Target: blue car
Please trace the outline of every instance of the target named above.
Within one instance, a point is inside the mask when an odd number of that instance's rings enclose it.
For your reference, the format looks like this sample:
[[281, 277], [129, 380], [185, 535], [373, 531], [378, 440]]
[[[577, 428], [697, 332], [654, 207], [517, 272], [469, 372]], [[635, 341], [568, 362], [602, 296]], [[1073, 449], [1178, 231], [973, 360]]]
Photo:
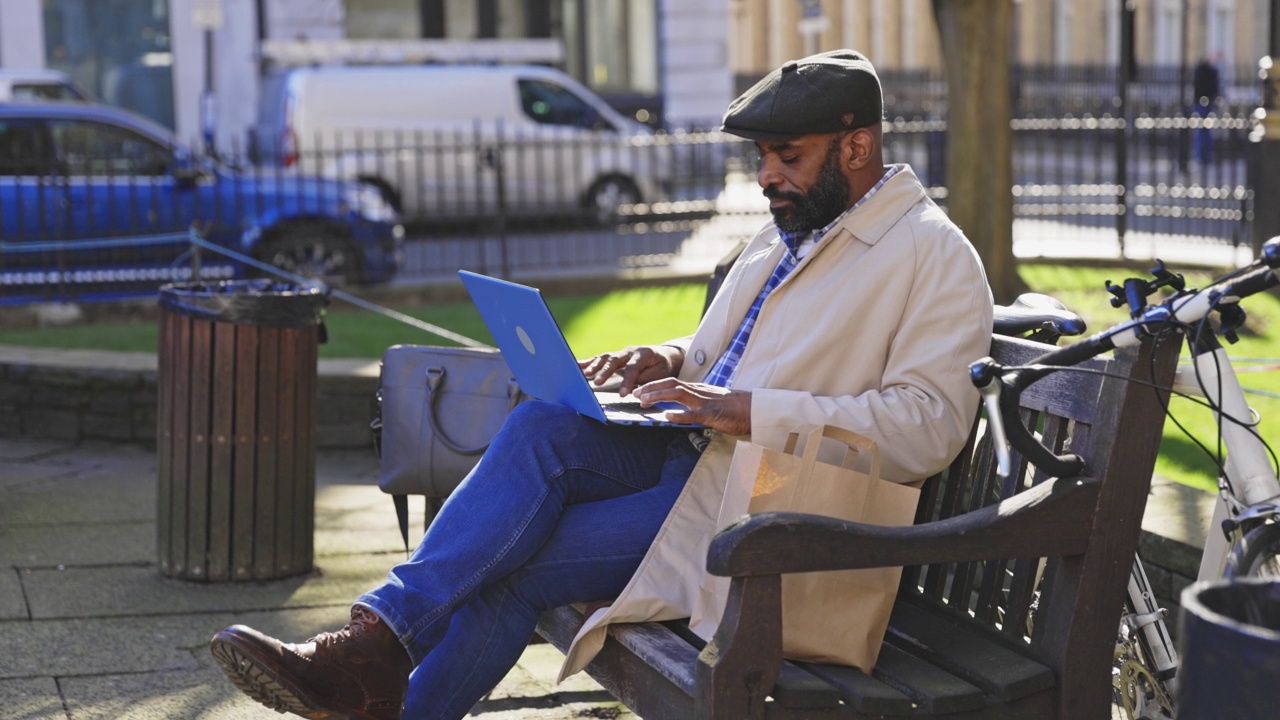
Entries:
[[193, 227], [209, 242], [302, 275], [340, 283], [378, 283], [392, 278], [401, 259], [403, 231], [396, 213], [377, 188], [360, 182], [323, 179], [268, 169], [232, 170], [213, 160], [195, 156], [163, 127], [122, 109], [93, 104], [0, 104], [0, 304], [37, 300], [92, 301], [153, 292], [161, 282], [239, 277], [247, 271], [241, 263], [205, 250], [197, 263], [190, 262], [188, 234]]

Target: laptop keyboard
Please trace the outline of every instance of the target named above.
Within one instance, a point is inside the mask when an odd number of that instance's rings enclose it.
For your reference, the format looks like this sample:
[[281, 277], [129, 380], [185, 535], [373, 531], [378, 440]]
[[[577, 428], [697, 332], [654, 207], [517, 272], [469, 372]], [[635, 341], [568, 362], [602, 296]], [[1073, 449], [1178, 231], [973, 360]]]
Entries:
[[655, 408], [645, 408], [639, 401], [611, 401], [604, 404], [607, 409], [616, 411], [642, 414], [648, 412], [653, 412]]

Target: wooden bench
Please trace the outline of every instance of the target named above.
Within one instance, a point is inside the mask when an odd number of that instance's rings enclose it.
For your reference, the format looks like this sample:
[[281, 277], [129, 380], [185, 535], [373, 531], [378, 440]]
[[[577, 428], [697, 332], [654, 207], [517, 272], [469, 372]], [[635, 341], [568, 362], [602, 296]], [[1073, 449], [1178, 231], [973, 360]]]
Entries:
[[[1160, 393], [1125, 378], [1171, 383], [1178, 343], [1166, 342], [1086, 364], [1119, 377], [1059, 371], [1029, 388], [1022, 397], [1024, 420], [1061, 452], [1065, 446], [1087, 460], [1085, 477], [1049, 479], [1015, 456], [1018, 482], [1001, 487], [981, 417], [976, 418], [967, 446], [947, 470], [926, 481], [914, 526], [886, 528], [791, 513], [765, 513], [740, 520], [713, 539], [706, 564], [711, 573], [732, 577], [730, 600], [720, 630], [706, 647], [682, 622], [612, 625], [605, 646], [586, 671], [641, 718], [678, 719], [947, 717], [952, 718], [1109, 718], [1111, 657], [1164, 419]], [[870, 676], [852, 668], [781, 660], [780, 573], [906, 565], [880, 659]], [[543, 614], [537, 632], [564, 652], [583, 619], [580, 606], [566, 606]], [[1022, 363], [1048, 349], [1034, 342], [996, 337], [991, 355], [1004, 364]]]

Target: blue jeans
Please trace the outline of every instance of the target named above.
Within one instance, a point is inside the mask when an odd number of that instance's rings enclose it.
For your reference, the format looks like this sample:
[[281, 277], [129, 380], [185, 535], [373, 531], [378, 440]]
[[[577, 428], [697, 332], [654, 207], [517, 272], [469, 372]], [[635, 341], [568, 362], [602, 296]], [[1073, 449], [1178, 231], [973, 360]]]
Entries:
[[686, 430], [601, 425], [555, 403], [525, 402], [514, 410], [475, 469], [449, 497], [408, 561], [391, 569], [386, 583], [356, 600], [379, 615], [400, 638], [416, 666], [410, 678], [403, 718], [460, 718], [507, 674], [522, 654], [542, 611], [565, 604], [613, 599], [620, 593], [638, 566], [700, 456]]
[[[1204, 127], [1193, 128], [1193, 159], [1202, 165], [1209, 163], [1212, 158], [1213, 138], [1211, 129]], [[1210, 107], [1197, 102], [1194, 108], [1195, 115], [1200, 118], [1202, 122], [1206, 120], [1212, 112]]]

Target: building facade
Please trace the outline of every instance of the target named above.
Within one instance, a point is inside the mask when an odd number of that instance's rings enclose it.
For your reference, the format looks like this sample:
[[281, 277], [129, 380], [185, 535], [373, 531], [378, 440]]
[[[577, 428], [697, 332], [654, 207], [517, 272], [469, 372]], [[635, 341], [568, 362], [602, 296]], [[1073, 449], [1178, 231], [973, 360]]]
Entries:
[[682, 125], [718, 118], [733, 95], [728, 60], [727, 0], [271, 0], [4, 0], [0, 5], [0, 67], [64, 69], [96, 99], [135, 110], [172, 128], [184, 139], [206, 138], [225, 150], [239, 145], [255, 121], [262, 77], [292, 63], [451, 62], [537, 62], [561, 68], [638, 119]]
[[[560, 67], [638, 119], [678, 126], [713, 122], [738, 91], [786, 60], [816, 51], [844, 47], [861, 48], [884, 70], [939, 72], [943, 64], [931, 0], [3, 0], [0, 4], [0, 68], [62, 68], [99, 100], [131, 108], [175, 129], [186, 140], [208, 135], [220, 148], [234, 149], [254, 123], [263, 75], [290, 64], [455, 61], [533, 61]], [[1140, 66], [1191, 66], [1204, 57], [1217, 60], [1227, 82], [1248, 83], [1258, 60], [1268, 52], [1269, 13], [1276, 0], [1009, 0], [1014, 3], [1013, 57], [1019, 64], [1039, 66], [1116, 66], [1121, 53], [1121, 14], [1127, 2], [1134, 8], [1133, 54]]]
[[[1225, 70], [1254, 67], [1268, 51], [1268, 21], [1272, 0], [1010, 0], [1014, 7], [1013, 58], [1024, 65], [1086, 66], [1117, 65], [1120, 57], [1121, 14], [1127, 1], [1134, 9], [1134, 57], [1140, 66], [1193, 65], [1203, 58], [1216, 58]], [[729, 0], [729, 55], [733, 71], [741, 86], [784, 61], [811, 52], [849, 46], [866, 52], [879, 68], [887, 70], [941, 70], [942, 57], [931, 0]]]

